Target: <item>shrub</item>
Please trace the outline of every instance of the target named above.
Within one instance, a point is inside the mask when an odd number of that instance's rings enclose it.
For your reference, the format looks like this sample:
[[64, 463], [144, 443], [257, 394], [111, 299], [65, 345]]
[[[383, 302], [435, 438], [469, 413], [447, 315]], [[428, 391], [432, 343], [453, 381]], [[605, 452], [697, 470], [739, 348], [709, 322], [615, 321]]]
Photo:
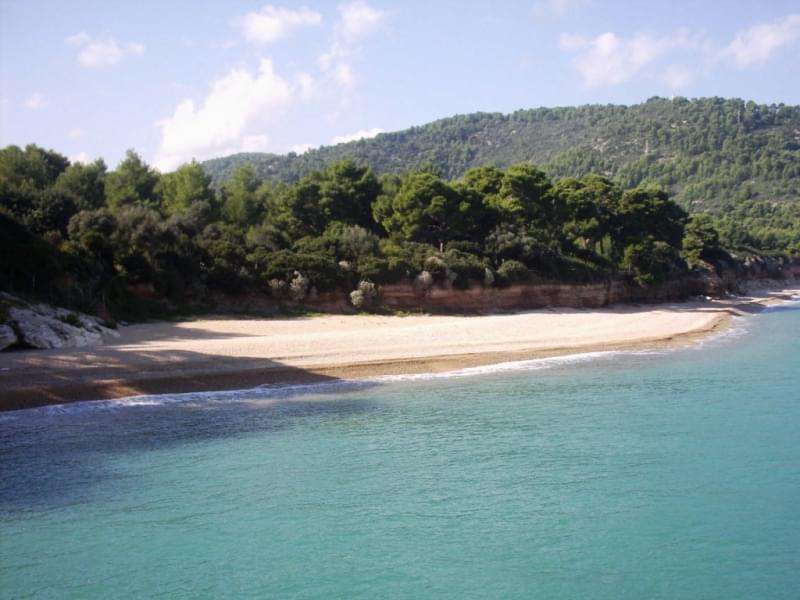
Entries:
[[346, 282], [345, 273], [332, 258], [322, 255], [297, 253], [286, 250], [281, 250], [268, 256], [261, 275], [263, 280], [269, 281], [272, 279], [291, 280], [298, 271], [319, 289], [324, 290], [334, 289]]
[[427, 271], [423, 271], [415, 278], [415, 285], [422, 290], [425, 291], [429, 290], [434, 284], [434, 277]]
[[530, 270], [522, 263], [515, 260], [505, 260], [497, 270], [497, 276], [500, 282], [506, 285], [528, 281], [530, 278]]
[[475, 255], [481, 255], [483, 252], [481, 245], [475, 242], [467, 241], [449, 241], [445, 246], [446, 253], [453, 250], [463, 253], [467, 253]]
[[359, 260], [365, 257], [376, 255], [378, 252], [379, 239], [376, 235], [357, 225], [344, 227], [339, 234], [338, 239], [339, 253], [345, 258], [351, 260]]
[[63, 322], [74, 327], [82, 327], [83, 325], [79, 317], [76, 313], [68, 313], [68, 314], [58, 318]]
[[486, 287], [490, 287], [494, 285], [495, 281], [495, 276], [493, 272], [490, 268], [486, 267], [484, 270], [484, 274], [483, 285]]
[[354, 290], [349, 294], [350, 301], [353, 306], [358, 309], [362, 309], [366, 304], [366, 300], [363, 294], [360, 290]]
[[450, 250], [446, 252], [444, 259], [450, 272], [457, 276], [451, 278], [455, 286], [463, 289], [469, 286], [470, 281], [480, 281], [484, 280], [486, 266], [485, 262], [475, 255], [455, 250]]
[[384, 239], [379, 242], [380, 253], [388, 259], [390, 263], [394, 261], [409, 265], [408, 277], [413, 273], [417, 273], [424, 269], [424, 264], [426, 259], [436, 252], [435, 248], [427, 244], [411, 242], [398, 242], [395, 240], [388, 240]]
[[437, 256], [428, 256], [424, 262], [424, 270], [431, 274], [435, 280], [442, 280], [447, 278], [447, 273], [448, 269], [447, 265], [443, 259]]
[[310, 283], [308, 278], [298, 271], [295, 271], [289, 285], [289, 293], [292, 299], [298, 302], [303, 300], [307, 295]]
[[285, 280], [274, 278], [268, 281], [268, 286], [270, 290], [271, 296], [277, 299], [281, 299], [285, 297], [287, 293], [288, 285]]
[[379, 284], [396, 283], [409, 275], [410, 267], [404, 260], [396, 258], [392, 259], [386, 259], [372, 256], [368, 256], [360, 259], [358, 263], [357, 270], [361, 279], [373, 281]]
[[371, 307], [376, 301], [378, 297], [378, 291], [375, 285], [371, 281], [362, 280], [359, 284], [357, 289], [350, 293], [350, 300], [354, 307], [358, 309], [367, 308]]

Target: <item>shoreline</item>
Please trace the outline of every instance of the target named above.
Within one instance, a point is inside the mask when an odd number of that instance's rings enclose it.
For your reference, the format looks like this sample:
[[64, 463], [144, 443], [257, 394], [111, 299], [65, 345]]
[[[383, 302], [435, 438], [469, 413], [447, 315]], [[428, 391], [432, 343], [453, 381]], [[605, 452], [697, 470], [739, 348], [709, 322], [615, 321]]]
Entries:
[[[597, 352], [656, 350], [687, 346], [727, 329], [734, 315], [751, 314], [791, 299], [798, 289], [754, 293], [752, 297], [643, 307], [619, 306], [601, 310], [546, 310], [474, 317], [325, 317], [280, 321], [274, 338], [279, 342], [288, 330], [287, 344], [298, 346], [296, 354], [287, 357], [255, 356], [246, 334], [205, 341], [196, 339], [210, 332], [190, 323], [177, 324], [186, 340], [166, 339], [161, 345], [146, 337], [150, 330], [157, 331], [158, 323], [149, 328], [141, 326], [121, 343], [87, 349], [51, 351], [26, 351], [0, 354], [0, 412], [82, 401], [107, 400], [159, 394], [245, 390], [265, 385], [286, 386], [341, 381], [355, 381], [384, 376], [444, 373], [481, 366]], [[390, 339], [399, 330], [404, 334], [448, 337], [441, 332], [440, 320], [448, 327], [494, 333], [470, 344], [444, 343], [395, 348], [390, 346], [377, 352], [378, 358], [369, 359], [369, 352], [340, 355], [343, 335], [349, 334], [348, 343], [382, 327]], [[517, 348], [495, 330], [541, 324], [541, 328], [579, 329], [567, 342], [546, 334]], [[194, 345], [207, 348], [205, 354], [185, 352], [191, 356], [175, 358], [176, 349]], [[221, 319], [211, 323], [219, 329], [243, 324], [236, 319]], [[620, 324], [632, 327], [637, 330], [633, 338], [613, 330]], [[648, 332], [644, 327], [661, 319], [670, 326]], [[310, 343], [303, 347], [296, 341], [311, 327]], [[592, 337], [585, 331], [590, 325], [597, 330]], [[252, 321], [244, 321], [244, 329], [253, 329]], [[245, 346], [232, 349], [233, 340]], [[5, 365], [13, 354], [12, 367]]]

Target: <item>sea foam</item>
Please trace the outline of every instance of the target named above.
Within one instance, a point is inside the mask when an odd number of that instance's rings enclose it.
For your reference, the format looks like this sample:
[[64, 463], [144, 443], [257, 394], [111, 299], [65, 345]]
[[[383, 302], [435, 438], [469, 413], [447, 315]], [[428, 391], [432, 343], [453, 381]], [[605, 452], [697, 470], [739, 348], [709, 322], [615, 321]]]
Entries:
[[87, 400], [0, 413], [0, 422], [31, 416], [51, 416], [144, 407], [150, 407], [174, 404], [204, 404], [267, 400], [283, 400], [292, 397], [323, 393], [327, 394], [353, 392], [377, 385], [392, 383], [482, 376], [495, 373], [537, 370], [572, 364], [586, 363], [626, 355], [647, 355], [660, 354], [660, 351], [599, 351], [525, 360], [504, 362], [440, 372], [383, 375], [360, 379], [347, 379], [301, 384], [266, 384], [246, 389], [130, 396], [109, 400]]

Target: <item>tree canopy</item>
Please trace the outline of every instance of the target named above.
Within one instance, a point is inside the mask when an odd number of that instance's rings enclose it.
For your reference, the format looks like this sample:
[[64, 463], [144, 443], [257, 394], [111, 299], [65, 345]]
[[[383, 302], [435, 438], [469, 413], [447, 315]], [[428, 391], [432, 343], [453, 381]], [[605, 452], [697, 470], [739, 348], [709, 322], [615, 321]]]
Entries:
[[789, 204], [755, 203], [720, 216], [700, 212], [691, 216], [662, 189], [653, 183], [626, 188], [605, 175], [590, 174], [553, 180], [546, 171], [530, 163], [468, 169], [461, 178], [445, 179], [429, 163], [417, 170], [376, 176], [370, 167], [351, 158], [334, 162], [289, 184], [262, 178], [254, 167], [244, 164], [216, 189], [199, 163], [191, 162], [166, 175], [157, 172], [132, 151], [110, 172], [102, 161], [72, 164], [60, 154], [34, 146], [0, 149], [0, 253], [0, 288], [34, 294], [90, 311], [101, 305], [118, 315], [142, 315], [142, 302], [179, 304], [200, 301], [220, 293], [256, 293], [297, 301], [326, 290], [359, 291], [358, 299], [377, 285], [405, 280], [424, 287], [438, 283], [457, 287], [510, 285], [527, 281], [592, 282], [621, 278], [637, 285], [652, 285], [729, 258], [729, 252], [777, 251], [800, 252], [800, 222]]
[[554, 180], [597, 173], [626, 188], [656, 183], [684, 208], [693, 212], [721, 212], [747, 201], [800, 202], [800, 106], [758, 104], [740, 99], [707, 98], [689, 99], [677, 97], [671, 99], [655, 98], [633, 106], [598, 105], [520, 110], [510, 114], [478, 113], [455, 116], [402, 131], [382, 134], [377, 137], [285, 155], [246, 153], [206, 161], [203, 165], [218, 186], [242, 164], [251, 164], [261, 179], [292, 183], [309, 173], [349, 156], [379, 174], [425, 169], [452, 181], [463, 176], [471, 169], [479, 169], [468, 176], [490, 186], [493, 166], [503, 169], [519, 163], [535, 163]]

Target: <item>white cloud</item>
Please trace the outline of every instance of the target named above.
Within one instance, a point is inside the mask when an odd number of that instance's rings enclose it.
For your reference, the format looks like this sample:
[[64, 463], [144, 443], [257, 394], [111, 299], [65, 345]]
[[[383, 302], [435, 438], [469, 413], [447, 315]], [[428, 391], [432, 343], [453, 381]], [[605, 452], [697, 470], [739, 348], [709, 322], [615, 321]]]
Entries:
[[384, 12], [371, 7], [367, 3], [360, 0], [357, 0], [339, 5], [338, 9], [340, 14], [341, 21], [339, 26], [342, 36], [349, 40], [353, 40], [362, 37], [375, 31], [386, 16]]
[[144, 53], [145, 47], [139, 43], [119, 43], [112, 37], [108, 36], [93, 38], [84, 32], [81, 32], [65, 39], [66, 44], [80, 48], [77, 58], [79, 64], [88, 68], [98, 68], [110, 66], [117, 64], [125, 57], [131, 55], [140, 55]]
[[767, 61], [775, 51], [800, 39], [800, 14], [792, 14], [770, 23], [759, 24], [738, 33], [734, 39], [722, 52], [723, 58], [730, 58], [739, 68], [745, 68]]
[[332, 73], [333, 79], [338, 83], [344, 87], [351, 87], [355, 84], [356, 78], [352, 68], [349, 64], [341, 62], [339, 63], [333, 68]]
[[25, 100], [24, 105], [27, 108], [31, 110], [38, 110], [44, 108], [47, 104], [47, 103], [43, 94], [39, 92], [36, 92], [32, 94]]
[[271, 60], [262, 58], [258, 71], [254, 73], [242, 68], [236, 69], [212, 83], [209, 93], [198, 106], [192, 99], [186, 99], [179, 103], [172, 116], [158, 122], [161, 132], [160, 147], [155, 159], [156, 166], [163, 171], [170, 170], [193, 158], [201, 160], [216, 156], [242, 151], [265, 150], [269, 141], [268, 137], [252, 132], [291, 103], [299, 93], [297, 89], [275, 72]]
[[362, 139], [367, 139], [372, 138], [385, 131], [380, 128], [373, 128], [371, 129], [364, 129], [352, 133], [334, 137], [331, 141], [331, 144], [336, 145], [336, 144], [345, 143]]
[[296, 74], [295, 78], [296, 84], [300, 98], [304, 100], [308, 100], [313, 96], [315, 88], [315, 82], [312, 76], [304, 72]]
[[252, 43], [260, 44], [271, 43], [285, 37], [293, 30], [301, 27], [316, 26], [322, 22], [322, 15], [306, 7], [295, 10], [267, 5], [260, 10], [249, 13], [235, 21], [236, 26], [240, 29], [246, 40]]
[[237, 41], [232, 39], [228, 39], [220, 42], [212, 42], [208, 45], [213, 49], [218, 50], [228, 50], [237, 46]]
[[681, 65], [669, 65], [664, 71], [662, 75], [662, 79], [667, 86], [673, 91], [677, 91], [685, 88], [689, 85], [694, 82], [695, 74], [691, 69]]
[[559, 38], [559, 48], [564, 51], [576, 51], [585, 48], [590, 42], [584, 37], [578, 34], [562, 33]]
[[542, 0], [534, 6], [534, 14], [538, 17], [562, 17], [572, 10], [589, 4], [589, 0]]
[[387, 16], [385, 12], [376, 9], [361, 0], [338, 5], [339, 19], [334, 29], [333, 41], [328, 51], [321, 54], [318, 59], [318, 63], [322, 71], [328, 74], [332, 81], [344, 88], [353, 87], [357, 79], [350, 61], [358, 48], [358, 43], [360, 39], [376, 31]]
[[71, 139], [79, 139], [85, 136], [85, 132], [83, 129], [79, 128], [76, 127], [69, 130], [68, 135]]
[[562, 34], [559, 43], [561, 49], [568, 52], [579, 52], [573, 60], [573, 64], [581, 75], [586, 86], [591, 87], [624, 83], [640, 73], [643, 68], [670, 51], [681, 48], [695, 48], [699, 43], [690, 37], [686, 31], [679, 31], [670, 35], [656, 36], [641, 33], [627, 39], [618, 36], [612, 32], [606, 32], [592, 39], [587, 39], [577, 35]]
[[90, 162], [90, 158], [86, 152], [81, 152], [69, 157], [70, 163], [80, 163], [87, 164]]
[[81, 46], [86, 44], [90, 42], [91, 40], [90, 36], [85, 32], [82, 31], [74, 35], [70, 36], [65, 39], [65, 42], [70, 45], [77, 46]]

